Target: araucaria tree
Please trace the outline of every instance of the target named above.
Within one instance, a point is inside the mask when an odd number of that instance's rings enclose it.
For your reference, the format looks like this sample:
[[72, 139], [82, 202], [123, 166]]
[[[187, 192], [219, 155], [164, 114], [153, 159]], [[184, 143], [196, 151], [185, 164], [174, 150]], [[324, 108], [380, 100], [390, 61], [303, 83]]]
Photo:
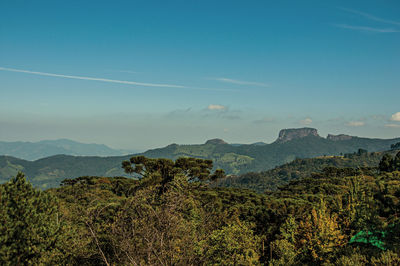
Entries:
[[140, 178], [153, 177], [158, 177], [163, 184], [170, 182], [177, 175], [183, 175], [189, 181], [201, 181], [214, 180], [223, 177], [225, 174], [222, 169], [218, 169], [211, 175], [211, 169], [213, 168], [213, 164], [212, 160], [199, 159], [195, 158], [188, 158], [184, 157], [178, 158], [175, 162], [169, 159], [153, 159], [142, 156], [134, 156], [128, 161], [122, 161], [122, 167], [126, 173], [138, 175]]

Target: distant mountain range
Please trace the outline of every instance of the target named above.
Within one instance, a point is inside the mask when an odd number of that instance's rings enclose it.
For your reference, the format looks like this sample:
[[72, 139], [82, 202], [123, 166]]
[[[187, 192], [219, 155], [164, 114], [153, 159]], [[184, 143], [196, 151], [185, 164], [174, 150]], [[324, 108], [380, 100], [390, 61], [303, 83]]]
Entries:
[[[301, 128], [299, 129], [285, 129], [280, 131], [278, 139], [270, 144], [257, 143], [253, 144], [231, 145], [220, 139], [209, 140], [205, 144], [191, 145], [182, 145], [172, 144], [165, 147], [146, 151], [139, 154], [153, 158], [166, 158], [175, 159], [183, 156], [187, 156], [214, 160], [215, 168], [223, 168], [227, 174], [233, 174], [238, 175], [250, 172], [265, 171], [280, 165], [291, 162], [297, 158], [311, 158], [321, 156], [338, 155], [357, 152], [360, 148], [372, 152], [389, 150], [391, 145], [400, 142], [400, 138], [390, 139], [379, 139], [363, 138], [345, 135], [330, 135], [326, 138], [320, 137], [316, 129], [310, 128]], [[120, 163], [133, 155], [104, 157], [90, 156], [57, 155], [33, 161], [28, 161], [8, 156], [0, 156], [0, 182], [4, 182], [19, 171], [23, 171], [34, 184], [43, 188], [57, 186], [62, 179], [88, 175], [107, 176], [119, 176], [124, 175]]]
[[317, 130], [313, 128], [300, 128], [296, 129], [284, 129], [279, 132], [279, 136], [276, 141], [270, 144], [261, 143], [247, 144], [237, 144], [231, 145], [222, 140], [215, 139], [207, 141], [205, 144], [193, 145], [182, 145], [172, 144], [166, 147], [147, 151], [142, 155], [154, 158], [162, 157], [174, 159], [184, 156], [191, 156], [201, 158], [212, 159], [217, 168], [222, 168], [229, 174], [241, 174], [254, 171], [264, 171], [292, 161], [297, 158], [311, 158], [326, 155], [338, 155], [356, 152], [360, 149], [367, 150], [371, 152], [389, 150], [391, 145], [395, 143], [400, 142], [400, 138], [390, 139], [379, 139], [363, 138], [345, 135], [330, 135], [326, 138], [319, 136]]
[[113, 149], [103, 144], [87, 144], [74, 141], [67, 139], [59, 139], [57, 140], [45, 140], [37, 142], [8, 142], [0, 141], [0, 155], [6, 155], [28, 160], [36, 160], [42, 158], [61, 154], [83, 156], [117, 156], [132, 153], [134, 151], [120, 150]]

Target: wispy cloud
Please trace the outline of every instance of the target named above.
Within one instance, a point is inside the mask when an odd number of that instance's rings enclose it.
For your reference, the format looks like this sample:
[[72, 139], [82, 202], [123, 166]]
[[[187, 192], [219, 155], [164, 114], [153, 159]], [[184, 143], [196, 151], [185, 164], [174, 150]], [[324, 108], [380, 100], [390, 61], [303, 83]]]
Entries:
[[373, 115], [368, 117], [367, 118], [367, 119], [380, 120], [385, 120], [387, 119], [385, 115]]
[[399, 30], [392, 28], [379, 28], [364, 26], [357, 26], [345, 24], [332, 24], [337, 27], [342, 28], [348, 29], [361, 31], [368, 32], [387, 33], [395, 33], [400, 32], [400, 30]]
[[400, 128], [400, 124], [385, 124], [384, 127], [391, 128]]
[[186, 115], [192, 111], [192, 107], [189, 107], [185, 109], [177, 109], [170, 112], [165, 116], [169, 117], [175, 117], [182, 116]]
[[110, 79], [91, 77], [71, 75], [59, 74], [35, 71], [18, 69], [10, 68], [0, 67], [0, 71], [6, 71], [13, 72], [24, 73], [42, 76], [54, 77], [72, 79], [83, 80], [113, 83], [131, 85], [137, 86], [148, 87], [155, 87], [176, 88], [194, 90], [220, 91], [235, 91], [237, 90], [229, 89], [207, 88], [192, 87], [180, 85], [170, 84], [147, 83], [141, 82], [130, 81]]
[[249, 85], [253, 86], [268, 87], [269, 85], [264, 83], [249, 81], [245, 81], [233, 79], [221, 77], [219, 78], [210, 78], [210, 79], [226, 83], [241, 85]]
[[340, 9], [350, 13], [356, 14], [366, 18], [370, 20], [371, 20], [388, 24], [397, 25], [395, 26], [400, 26], [400, 22], [386, 19], [378, 17], [375, 16], [367, 13], [352, 9], [347, 8], [343, 8], [341, 7]]
[[240, 110], [231, 110], [229, 106], [227, 106], [219, 104], [210, 104], [204, 109], [203, 110], [203, 118], [220, 118], [230, 120], [237, 120], [242, 119]]
[[299, 124], [305, 125], [309, 125], [313, 122], [311, 118], [306, 118], [303, 120], [298, 121], [301, 123]]
[[227, 115], [223, 115], [222, 118], [230, 120], [238, 120], [242, 118], [240, 115], [230, 114], [225, 114]]
[[348, 126], [353, 127], [360, 127], [365, 125], [365, 122], [359, 121], [351, 121], [345, 124]]
[[347, 29], [360, 31], [365, 32], [386, 33], [396, 33], [400, 32], [400, 28], [397, 28], [400, 26], [400, 22], [382, 18], [363, 12], [356, 10], [347, 8], [343, 8], [341, 7], [340, 9], [346, 12], [350, 13], [355, 14], [368, 20], [382, 23], [387, 24], [393, 25], [396, 27], [392, 28], [394, 27], [386, 28], [388, 27], [368, 26], [351, 25], [347, 24], [333, 24], [334, 26]]
[[252, 121], [257, 124], [263, 124], [275, 122], [275, 119], [271, 117], [264, 117], [264, 118], [257, 120]]

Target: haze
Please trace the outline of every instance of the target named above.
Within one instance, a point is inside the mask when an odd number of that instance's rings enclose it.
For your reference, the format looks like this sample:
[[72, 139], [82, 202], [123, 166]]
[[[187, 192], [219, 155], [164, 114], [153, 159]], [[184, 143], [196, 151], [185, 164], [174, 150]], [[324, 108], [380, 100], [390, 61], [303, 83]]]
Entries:
[[321, 135], [342, 133], [368, 137], [392, 138], [400, 136], [400, 48], [400, 5], [397, 1], [252, 1], [0, 1], [0, 141], [34, 141], [46, 139], [69, 138], [77, 141], [103, 143], [115, 148], [144, 149], [175, 143], [202, 143], [207, 139], [219, 137], [230, 143], [272, 142], [281, 128], [316, 127]]

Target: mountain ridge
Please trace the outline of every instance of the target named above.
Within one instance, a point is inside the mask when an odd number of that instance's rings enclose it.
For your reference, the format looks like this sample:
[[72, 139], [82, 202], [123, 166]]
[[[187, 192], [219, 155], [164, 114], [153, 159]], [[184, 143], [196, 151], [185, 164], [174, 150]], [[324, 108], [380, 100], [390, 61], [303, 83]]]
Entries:
[[37, 142], [21, 141], [10, 142], [0, 141], [0, 155], [7, 155], [16, 157], [27, 160], [35, 160], [59, 154], [73, 155], [78, 156], [117, 156], [132, 153], [132, 151], [114, 149], [103, 144], [87, 143], [83, 143], [67, 139], [58, 139], [54, 140], [42, 140]]
[[185, 145], [171, 144], [161, 148], [152, 149], [141, 153], [118, 156], [101, 157], [97, 156], [82, 156], [60, 155], [52, 156], [32, 161], [28, 161], [8, 156], [0, 156], [0, 182], [7, 180], [19, 171], [24, 171], [34, 184], [42, 187], [57, 186], [62, 179], [82, 176], [126, 176], [121, 168], [121, 162], [135, 155], [141, 155], [151, 158], [166, 158], [174, 160], [180, 157], [193, 157], [213, 160], [215, 168], [223, 168], [227, 174], [239, 175], [251, 172], [265, 171], [280, 165], [291, 162], [297, 158], [312, 158], [320, 156], [337, 156], [348, 153], [353, 153], [361, 149], [373, 152], [388, 150], [394, 144], [400, 142], [400, 138], [390, 139], [375, 139], [355, 137], [344, 140], [334, 140], [321, 137], [312, 129], [310, 134], [300, 134], [301, 138], [292, 136], [290, 140], [283, 142], [274, 142], [270, 144], [258, 145], [253, 144], [231, 145], [223, 143], [219, 140], [215, 142], [209, 142], [205, 144]]

